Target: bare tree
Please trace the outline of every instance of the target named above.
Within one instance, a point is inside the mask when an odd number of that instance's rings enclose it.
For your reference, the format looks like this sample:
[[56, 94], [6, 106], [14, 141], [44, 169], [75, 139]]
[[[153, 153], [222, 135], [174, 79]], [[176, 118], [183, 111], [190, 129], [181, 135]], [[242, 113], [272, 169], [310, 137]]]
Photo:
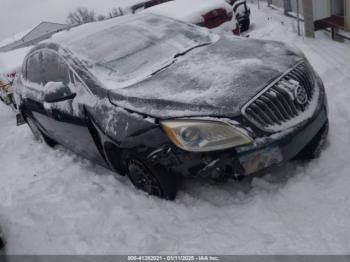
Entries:
[[121, 8], [115, 8], [109, 13], [109, 17], [111, 18], [121, 16], [123, 15], [123, 12]]
[[77, 8], [74, 12], [70, 12], [67, 18], [67, 22], [70, 24], [74, 25], [87, 23], [96, 21], [96, 15], [94, 11], [92, 10], [88, 10], [87, 8], [81, 7], [79, 8]]
[[108, 18], [103, 15], [98, 15], [97, 18], [98, 21], [102, 21]]

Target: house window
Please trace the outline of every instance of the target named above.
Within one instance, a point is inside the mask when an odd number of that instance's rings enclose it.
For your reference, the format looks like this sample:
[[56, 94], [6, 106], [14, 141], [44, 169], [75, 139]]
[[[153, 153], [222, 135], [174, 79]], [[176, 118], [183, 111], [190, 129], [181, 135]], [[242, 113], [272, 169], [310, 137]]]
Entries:
[[341, 16], [343, 17], [344, 15], [344, 0], [331, 0], [331, 9], [332, 15]]

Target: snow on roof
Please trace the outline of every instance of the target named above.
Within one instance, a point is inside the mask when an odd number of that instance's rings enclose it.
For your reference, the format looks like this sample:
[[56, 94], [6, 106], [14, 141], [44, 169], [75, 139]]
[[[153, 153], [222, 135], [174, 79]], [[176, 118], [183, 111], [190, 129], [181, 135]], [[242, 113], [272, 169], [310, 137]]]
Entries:
[[0, 47], [2, 47], [12, 43], [20, 40], [26, 35], [33, 30], [36, 26], [34, 27], [28, 28], [27, 30], [20, 32], [12, 36], [5, 39], [0, 42]]
[[194, 23], [195, 24], [199, 23], [204, 22], [203, 15], [207, 13], [216, 9], [225, 9], [227, 13], [232, 12], [232, 8], [229, 4], [222, 0], [177, 0], [168, 2], [143, 10], [142, 13], [151, 13], [165, 16], [190, 23]]
[[46, 24], [56, 25], [67, 27], [67, 25], [58, 23], [50, 22], [43, 21], [35, 26], [28, 29], [4, 40], [0, 42], [0, 47], [3, 47], [15, 42], [19, 41], [24, 40], [25, 37], [33, 31], [40, 27], [41, 25]]
[[30, 51], [31, 47], [26, 47], [24, 48], [18, 49], [8, 52], [4, 53], [0, 53], [0, 74], [7, 74], [19, 71], [22, 65], [24, 59], [27, 53]]

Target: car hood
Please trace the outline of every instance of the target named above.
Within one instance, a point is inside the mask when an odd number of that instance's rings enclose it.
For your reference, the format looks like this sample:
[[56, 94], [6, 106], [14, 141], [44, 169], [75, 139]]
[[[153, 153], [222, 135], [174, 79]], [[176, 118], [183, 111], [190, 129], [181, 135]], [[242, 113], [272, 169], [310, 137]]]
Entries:
[[178, 117], [227, 117], [231, 118], [239, 115], [242, 107], [260, 91], [272, 81], [278, 77], [303, 58], [302, 54], [280, 42], [258, 40], [238, 37], [223, 36], [216, 42], [207, 46], [197, 48], [182, 56], [177, 57], [173, 62], [156, 73], [137, 83], [123, 88], [109, 90], [108, 95], [112, 104], [143, 114], [162, 119]]

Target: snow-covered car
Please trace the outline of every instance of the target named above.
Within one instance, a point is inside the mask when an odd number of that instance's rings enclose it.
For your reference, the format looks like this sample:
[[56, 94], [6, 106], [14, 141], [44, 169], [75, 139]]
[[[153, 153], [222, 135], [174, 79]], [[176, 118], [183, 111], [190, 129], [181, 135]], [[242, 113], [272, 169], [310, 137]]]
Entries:
[[23, 48], [12, 51], [4, 53], [0, 53], [0, 100], [4, 102], [7, 105], [14, 105], [13, 96], [13, 83], [16, 76], [19, 73], [22, 66], [23, 60], [25, 56], [31, 48]]
[[13, 93], [12, 84], [14, 79], [16, 75], [16, 72], [12, 72], [14, 73], [5, 74], [1, 74], [0, 72], [0, 100], [7, 105], [11, 105], [13, 100], [12, 99]]
[[234, 16], [232, 8], [229, 4], [222, 0], [208, 0], [204, 1], [200, 0], [178, 0], [174, 1], [170, 1], [159, 5], [156, 5], [141, 12], [164, 16], [179, 20], [188, 23], [196, 24], [197, 25], [218, 31], [229, 31], [236, 35], [240, 35], [240, 28], [238, 22]]
[[279, 42], [234, 37], [216, 34], [207, 29], [161, 16], [139, 14], [83, 25], [56, 36], [32, 49], [25, 59], [22, 69], [23, 74], [17, 81], [15, 92], [18, 98], [19, 111], [37, 138], [52, 146], [58, 143], [85, 157], [122, 175], [126, 174], [137, 188], [166, 199], [174, 199], [177, 191], [177, 176], [221, 179], [243, 177], [268, 167], [297, 158], [306, 159], [314, 157], [319, 150], [328, 131], [328, 116], [325, 90], [322, 82], [302, 53]]
[[9, 105], [13, 104], [13, 90], [12, 85], [17, 73], [18, 72], [12, 72], [14, 73], [4, 74], [0, 74], [0, 100], [7, 105]]

